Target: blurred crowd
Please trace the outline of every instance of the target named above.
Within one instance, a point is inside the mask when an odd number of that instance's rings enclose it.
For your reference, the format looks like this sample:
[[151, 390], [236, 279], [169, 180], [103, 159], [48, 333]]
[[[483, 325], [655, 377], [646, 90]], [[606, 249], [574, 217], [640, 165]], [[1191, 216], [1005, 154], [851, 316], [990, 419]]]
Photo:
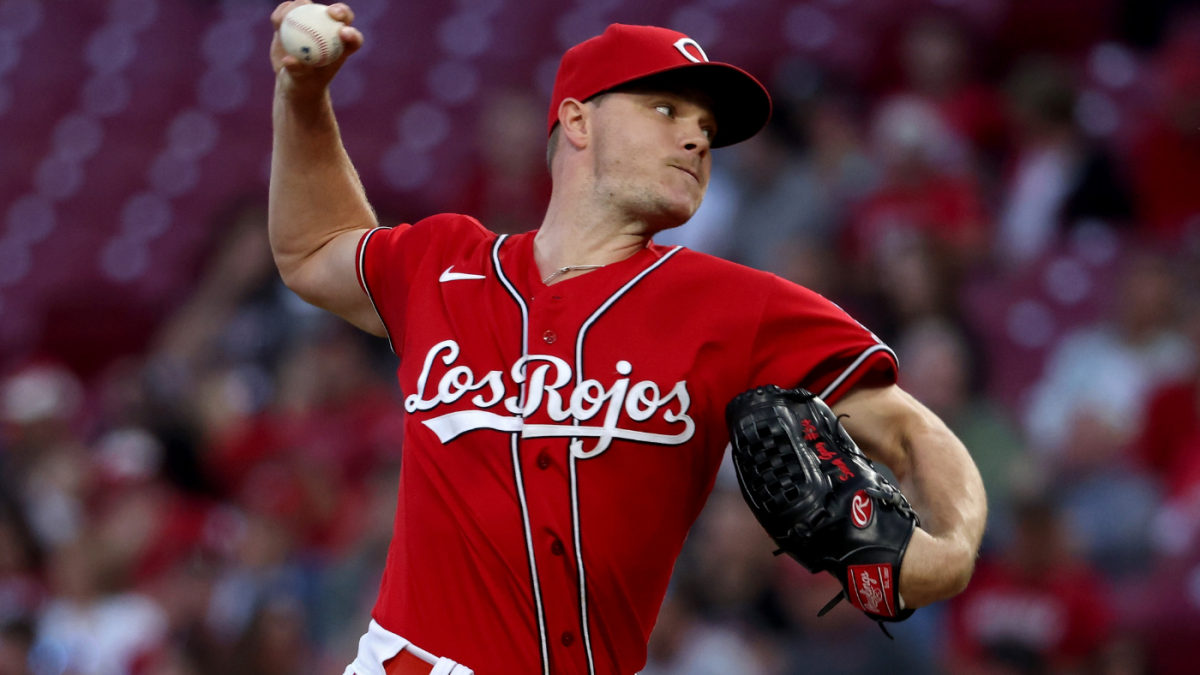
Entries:
[[[947, 13], [914, 17], [895, 42], [895, 75], [886, 86], [863, 85], [802, 60], [783, 62], [770, 85], [778, 103], [771, 126], [749, 142], [718, 152], [706, 202], [691, 223], [658, 238], [776, 273], [832, 298], [897, 351], [903, 387], [944, 419], [971, 450], [989, 492], [989, 527], [975, 576], [967, 592], [894, 627], [895, 642], [845, 603], [819, 620], [815, 613], [840, 590], [835, 581], [778, 557], [725, 470], [686, 545], [651, 642], [646, 675], [836, 675], [862, 673], [977, 675], [1182, 675], [1196, 672], [1194, 646], [1200, 643], [1200, 47], [1200, 18], [1179, 17], [1155, 44], [1140, 51], [1113, 42], [1073, 57], [1018, 53], [990, 73], [981, 67], [972, 31]], [[0, 675], [301, 675], [342, 672], [365, 629], [391, 537], [404, 417], [387, 346], [304, 304], [280, 284], [269, 253], [263, 200], [249, 200], [219, 225], [223, 236], [187, 302], [161, 323], [148, 347], [83, 377], [49, 354], [33, 357], [0, 379]], [[495, 96], [481, 117], [477, 159], [443, 209], [474, 214], [496, 231], [536, 228], [549, 194], [540, 106], [526, 91]], [[1089, 67], [1119, 79], [1122, 67], [1137, 67], [1135, 92], [1115, 128], [1098, 120], [1095, 94], [1083, 86]]]

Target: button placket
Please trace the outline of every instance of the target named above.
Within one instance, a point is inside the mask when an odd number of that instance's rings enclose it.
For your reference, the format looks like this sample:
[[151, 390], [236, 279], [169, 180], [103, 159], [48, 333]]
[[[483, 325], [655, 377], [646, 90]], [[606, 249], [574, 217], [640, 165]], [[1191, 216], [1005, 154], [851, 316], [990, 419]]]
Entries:
[[[562, 629], [577, 625], [579, 618], [578, 581], [574, 563], [570, 524], [555, 524], [547, 523], [530, 523], [543, 533], [534, 543], [535, 554], [538, 558], [538, 571], [543, 583], [543, 598], [546, 603], [546, 626], [550, 633], [550, 647], [553, 652], [556, 634], [559, 649], [569, 650], [561, 655], [573, 661], [584, 656], [574, 648], [580, 637], [575, 631]], [[562, 294], [542, 292], [529, 309], [529, 354], [552, 355], [563, 360], [573, 369], [571, 350], [575, 340], [572, 328], [576, 318], [569, 313]], [[526, 475], [532, 484], [561, 496], [565, 505], [570, 494], [564, 470], [557, 463], [567, 452], [565, 440], [526, 446], [529, 453], [523, 456], [529, 471]], [[546, 423], [547, 407], [544, 400], [543, 405], [533, 413], [534, 423]], [[553, 364], [547, 378], [553, 378], [557, 372]], [[558, 329], [566, 330], [560, 337]]]

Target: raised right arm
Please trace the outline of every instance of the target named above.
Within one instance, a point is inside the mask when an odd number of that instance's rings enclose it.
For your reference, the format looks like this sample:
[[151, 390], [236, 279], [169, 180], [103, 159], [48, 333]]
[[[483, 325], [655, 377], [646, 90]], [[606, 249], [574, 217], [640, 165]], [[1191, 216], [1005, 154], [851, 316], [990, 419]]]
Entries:
[[276, 31], [271, 48], [271, 62], [277, 77], [273, 108], [274, 129], [269, 202], [269, 234], [274, 259], [285, 284], [307, 302], [337, 314], [367, 332], [381, 336], [387, 332], [357, 280], [356, 248], [363, 233], [378, 224], [357, 174], [343, 146], [330, 99], [329, 84], [345, 59], [362, 45], [363, 34], [349, 26], [354, 15], [344, 3], [330, 6], [330, 16], [348, 25], [340, 30], [345, 52], [338, 61], [321, 68], [308, 67], [284, 51], [277, 31], [285, 15], [296, 5], [309, 4], [310, 0], [299, 0], [280, 4], [271, 16]]

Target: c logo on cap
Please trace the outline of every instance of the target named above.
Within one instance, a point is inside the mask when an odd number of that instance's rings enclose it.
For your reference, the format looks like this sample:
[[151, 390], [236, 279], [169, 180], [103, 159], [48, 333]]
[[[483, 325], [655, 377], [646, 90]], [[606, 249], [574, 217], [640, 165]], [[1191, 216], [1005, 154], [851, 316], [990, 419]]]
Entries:
[[[708, 62], [709, 60], [702, 48], [696, 41], [690, 38], [684, 37], [675, 42], [673, 46], [678, 50], [689, 60], [696, 63]], [[686, 47], [693, 46], [699, 54], [699, 58], [692, 54]]]

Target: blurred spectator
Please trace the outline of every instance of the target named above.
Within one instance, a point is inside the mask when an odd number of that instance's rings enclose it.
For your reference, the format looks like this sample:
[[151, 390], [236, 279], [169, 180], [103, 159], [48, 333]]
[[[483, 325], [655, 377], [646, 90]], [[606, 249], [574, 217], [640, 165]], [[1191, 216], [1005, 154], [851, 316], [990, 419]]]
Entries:
[[367, 478], [363, 491], [368, 495], [369, 503], [362, 517], [363, 533], [350, 549], [330, 564], [317, 590], [316, 605], [309, 618], [312, 630], [322, 643], [328, 646], [329, 669], [336, 672], [356, 657], [358, 644], [376, 600], [393, 528], [399, 479], [399, 464], [393, 459], [380, 464]]
[[761, 617], [757, 614], [769, 591], [773, 543], [756, 521], [738, 491], [714, 489], [700, 518], [693, 527], [677, 568], [678, 584], [695, 602], [698, 611], [706, 618], [731, 620], [741, 618], [757, 622]]
[[1016, 151], [1003, 209], [996, 233], [996, 248], [1000, 256], [1011, 265], [1026, 264], [1044, 255], [1058, 240], [1061, 232], [1086, 218], [1122, 225], [1132, 216], [1131, 199], [1108, 152], [1083, 140], [1075, 124], [1075, 92], [1069, 73], [1052, 61], [1034, 60], [1021, 65], [1010, 79], [1008, 92], [1016, 136]]
[[89, 479], [85, 450], [75, 436], [74, 427], [82, 400], [82, 385], [70, 371], [56, 364], [42, 363], [23, 368], [2, 382], [5, 451], [3, 483], [16, 482], [10, 487], [38, 543], [48, 548], [74, 540], [83, 526], [84, 509], [83, 500]]
[[932, 241], [923, 237], [915, 237], [904, 241], [898, 241], [888, 256], [877, 261], [873, 280], [876, 286], [870, 291], [880, 302], [875, 314], [864, 313], [863, 318], [886, 341], [896, 341], [906, 328], [926, 321], [955, 320], [958, 314], [957, 294], [959, 287], [951, 259], [935, 250]]
[[1141, 428], [1146, 400], [1157, 384], [1187, 375], [1195, 362], [1195, 355], [1186, 338], [1176, 330], [1176, 279], [1167, 260], [1152, 251], [1131, 251], [1120, 272], [1110, 322], [1087, 327], [1066, 336], [1048, 360], [1042, 380], [1034, 387], [1024, 418], [1032, 447], [1078, 467], [1092, 467], [1110, 462]]
[[80, 675], [117, 675], [131, 672], [135, 663], [150, 656], [160, 648], [168, 633], [167, 615], [150, 597], [127, 588], [130, 571], [109, 548], [96, 541], [82, 540], [59, 547], [52, 555], [50, 563], [50, 584], [54, 597], [47, 605], [40, 619], [38, 630], [38, 643], [63, 655], [65, 670]]
[[1153, 550], [1152, 525], [1161, 500], [1160, 491], [1152, 479], [1144, 473], [1130, 470], [1119, 462], [1101, 469], [1078, 473], [1063, 471], [1058, 474], [1064, 515], [1080, 549], [1090, 562], [1114, 581], [1123, 581], [1134, 575], [1143, 573], [1151, 561]]
[[[727, 247], [722, 253], [727, 258], [758, 269], [802, 277], [808, 268], [795, 263], [795, 258], [810, 249], [826, 251], [844, 225], [848, 208], [862, 198], [877, 181], [875, 168], [864, 151], [852, 104], [846, 97], [824, 92], [807, 104], [808, 115], [781, 115], [781, 119], [796, 118], [804, 121], [805, 152], [799, 154], [788, 142], [782, 120], [734, 149], [733, 177], [737, 192], [737, 206], [729, 215]], [[823, 283], [821, 277], [810, 273], [808, 279], [796, 279], [811, 287]]]
[[[1165, 487], [1165, 501], [1155, 520], [1154, 537], [1157, 550], [1169, 559], [1184, 559], [1200, 550], [1200, 369], [1196, 369], [1187, 380], [1166, 385], [1159, 389], [1150, 401], [1143, 434], [1134, 448], [1134, 454], [1140, 465], [1155, 473]], [[1190, 306], [1186, 329], [1194, 344], [1200, 350], [1200, 303]], [[1200, 596], [1194, 604], [1200, 612]], [[1168, 563], [1167, 568], [1179, 566]]]
[[538, 102], [523, 92], [505, 91], [492, 96], [484, 104], [484, 109], [479, 115], [478, 147], [480, 158], [470, 169], [463, 196], [455, 207], [457, 212], [474, 216], [493, 232], [504, 234], [515, 234], [540, 227], [551, 195], [550, 175], [546, 167], [546, 140], [543, 109]]
[[951, 672], [964, 674], [1021, 673], [1076, 673], [1094, 665], [1110, 634], [1113, 617], [1106, 583], [1093, 569], [1073, 558], [1068, 549], [1068, 537], [1058, 510], [1047, 501], [1027, 502], [1017, 508], [1015, 535], [1010, 548], [997, 559], [980, 561], [970, 586], [963, 594], [950, 601], [951, 646], [949, 664]]
[[640, 675], [724, 675], [731, 673], [750, 675], [764, 675], [768, 672], [762, 658], [747, 640], [729, 627], [700, 620], [692, 601], [678, 592], [668, 596], [664, 603], [655, 626], [655, 631], [648, 645], [647, 665], [640, 671]]
[[27, 620], [0, 623], [0, 675], [32, 675], [29, 661], [35, 637], [33, 625]]
[[3, 382], [3, 417], [12, 447], [19, 451], [23, 445], [48, 446], [71, 437], [71, 425], [82, 401], [82, 388], [78, 380], [69, 370], [54, 363], [36, 363], [18, 371]]
[[40, 575], [42, 559], [41, 551], [15, 505], [4, 499], [0, 501], [0, 625], [32, 618], [44, 600], [45, 591]]
[[83, 389], [75, 375], [61, 365], [50, 362], [38, 362], [23, 367], [0, 382], [0, 422], [2, 426], [5, 454], [2, 459], [6, 470], [0, 480], [9, 489], [18, 488], [20, 479], [27, 478], [29, 472], [49, 454], [67, 446], [77, 446], [73, 428], [82, 403]]
[[1178, 242], [1183, 236], [1194, 237], [1200, 228], [1200, 191], [1194, 189], [1200, 179], [1200, 16], [1193, 15], [1177, 23], [1156, 65], [1160, 79], [1155, 114], [1141, 131], [1133, 149], [1133, 156], [1139, 221], [1151, 235], [1168, 242]]
[[901, 42], [900, 59], [908, 93], [922, 98], [936, 106], [942, 117], [957, 136], [971, 144], [976, 151], [990, 157], [998, 155], [1004, 148], [1006, 140], [1006, 122], [1001, 98], [993, 88], [977, 79], [971, 57], [971, 40], [962, 27], [946, 16], [929, 15], [918, 19], [907, 28]]
[[967, 167], [968, 149], [931, 104], [917, 97], [901, 96], [892, 99], [877, 110], [872, 127], [873, 151], [883, 167], [883, 184], [867, 200], [853, 223], [849, 241], [851, 258], [883, 258], [904, 239], [916, 236], [928, 237], [941, 247], [958, 254], [974, 255], [984, 243], [986, 219], [976, 187], [964, 173]]
[[[402, 428], [401, 413], [363, 341], [282, 291], [269, 253], [262, 210], [242, 208], [191, 299], [163, 326], [148, 357], [120, 360], [101, 373], [95, 404], [79, 414], [83, 386], [66, 369], [44, 363], [28, 367], [3, 381], [3, 475], [0, 492], [20, 496], [37, 538], [26, 538], [17, 508], [0, 509], [0, 604], [5, 620], [37, 612], [39, 630], [33, 657], [54, 672], [179, 674], [305, 672], [317, 658], [304, 616], [316, 607], [321, 580], [312, 574], [342, 555], [361, 550], [385, 550], [395, 501], [394, 479], [375, 510], [387, 512], [385, 528], [367, 517], [368, 495], [361, 489], [381, 462], [396, 462]], [[377, 586], [381, 555], [357, 563], [368, 585]], [[38, 547], [48, 547], [49, 593], [41, 591]], [[354, 616], [366, 617], [370, 605], [351, 598]], [[340, 634], [341, 624], [320, 634], [329, 640]], [[335, 666], [339, 669], [352, 658], [342, 651]], [[314, 570], [301, 563], [306, 557], [321, 561]], [[355, 641], [365, 624], [354, 622]]]
[[129, 574], [131, 582], [142, 588], [193, 555], [213, 551], [214, 542], [209, 532], [220, 512], [211, 499], [180, 491], [160, 477], [162, 447], [152, 435], [140, 429], [122, 429], [103, 435], [94, 451], [92, 472], [96, 479], [93, 493], [89, 500], [89, 530]]
[[[987, 218], [973, 178], [963, 173], [966, 168], [967, 149], [933, 106], [920, 98], [905, 96], [893, 98], [877, 111], [873, 125], [873, 146], [884, 170], [882, 185], [860, 205], [842, 241], [852, 280], [861, 296], [881, 296], [890, 320], [902, 326], [926, 314], [941, 314], [951, 311], [961, 276], [981, 258], [987, 240]], [[869, 321], [875, 327], [886, 321]]]
[[[219, 412], [207, 420], [205, 436], [209, 439], [208, 467], [223, 490], [258, 512], [284, 519], [304, 546], [329, 551], [340, 550], [358, 535], [364, 503], [358, 487], [379, 460], [398, 451], [402, 436], [401, 410], [370, 366], [360, 338], [346, 329], [339, 329], [312, 342], [298, 345], [284, 360], [279, 373], [280, 393], [274, 406], [253, 415], [235, 414], [232, 419]], [[225, 408], [219, 387], [211, 390], [209, 406], [218, 410]]]
[[254, 363], [266, 367], [272, 366], [292, 339], [303, 336], [323, 314], [294, 296], [280, 282], [270, 250], [265, 208], [251, 202], [234, 213], [193, 293], [161, 326], [152, 344], [151, 375], [156, 394], [176, 403], [177, 388], [192, 388], [201, 371], [225, 365]]
[[[1154, 472], [1162, 482], [1169, 498], [1185, 497], [1192, 491], [1200, 487], [1200, 369], [1195, 369], [1189, 378], [1163, 385], [1150, 396], [1143, 432], [1134, 449], [1136, 458], [1141, 465]], [[1194, 300], [1189, 307], [1185, 328], [1195, 353], [1200, 354], [1200, 303]]]
[[145, 661], [145, 667], [140, 671], [160, 675], [204, 675], [221, 672], [226, 654], [222, 644], [211, 632], [206, 622], [217, 564], [221, 559], [213, 553], [187, 558], [152, 582], [152, 594], [166, 613], [171, 630], [170, 642]]
[[895, 641], [888, 640], [875, 625], [844, 601], [821, 618], [816, 614], [842, 590], [837, 580], [827, 573], [811, 574], [790, 558], [779, 558], [773, 575], [779, 588], [779, 600], [790, 629], [781, 658], [783, 675], [803, 675], [817, 673], [824, 675], [855, 675], [861, 673], [893, 673], [897, 675], [929, 675], [934, 665], [920, 642], [911, 640], [906, 635]]
[[1142, 427], [1147, 399], [1156, 386], [1190, 372], [1196, 358], [1187, 340], [1175, 329], [1176, 280], [1165, 259], [1146, 250], [1131, 253], [1119, 275], [1112, 323], [1087, 327], [1065, 337], [1048, 361], [1043, 379], [1033, 389], [1025, 417], [1030, 443], [1053, 466], [1058, 467], [1057, 480], [1064, 492], [1064, 503], [1074, 531], [1091, 560], [1115, 575], [1138, 571], [1150, 553], [1150, 523], [1159, 500], [1158, 489], [1147, 475], [1131, 469], [1124, 460], [1126, 446], [1133, 442]]
[[303, 571], [295, 557], [295, 543], [285, 524], [277, 519], [250, 513], [240, 524], [233, 554], [225, 563], [221, 572], [214, 582], [206, 615], [207, 626], [218, 641], [226, 647], [237, 644], [257, 619], [262, 609], [273, 602], [294, 603], [304, 599], [310, 590]]
[[1154, 524], [1155, 541], [1159, 555], [1146, 582], [1136, 588], [1130, 599], [1131, 626], [1144, 642], [1153, 675], [1189, 675], [1196, 670], [1195, 650], [1191, 647], [1200, 641], [1200, 484], [1194, 483], [1182, 491], [1174, 492], [1163, 506]]
[[312, 656], [306, 646], [304, 616], [300, 606], [278, 597], [259, 608], [235, 649], [233, 659], [227, 671], [233, 675], [299, 675], [310, 671], [306, 668], [311, 662]]

